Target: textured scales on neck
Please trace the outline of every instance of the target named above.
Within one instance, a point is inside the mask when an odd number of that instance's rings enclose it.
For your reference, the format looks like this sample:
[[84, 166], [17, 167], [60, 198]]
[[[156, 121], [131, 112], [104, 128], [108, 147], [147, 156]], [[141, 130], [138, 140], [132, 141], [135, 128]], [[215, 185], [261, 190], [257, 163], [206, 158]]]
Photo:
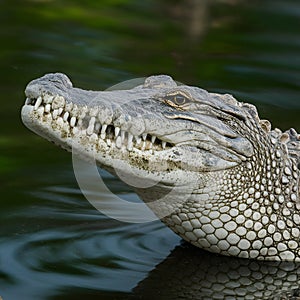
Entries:
[[[250, 108], [256, 122], [251, 122], [251, 132], [246, 127], [237, 129], [243, 135], [248, 135], [250, 140], [255, 141], [254, 148], [254, 155], [235, 168], [226, 170], [222, 173], [217, 174], [202, 174], [207, 183], [197, 191], [197, 198], [193, 199], [185, 204], [174, 214], [164, 220], [172, 229], [186, 240], [194, 245], [212, 252], [226, 255], [263, 260], [281, 260], [300, 261], [300, 211], [299, 188], [300, 137], [294, 129], [283, 132], [279, 129], [272, 130], [269, 120], [259, 120], [255, 107], [245, 104]], [[200, 205], [198, 199], [202, 200]]]
[[[222, 95], [208, 92], [199, 88], [176, 84], [170, 77], [164, 75], [148, 77], [144, 83], [132, 89], [111, 91], [86, 91], [73, 87], [71, 82], [64, 74], [50, 74], [30, 82], [26, 89], [27, 100], [22, 110], [22, 120], [31, 130], [68, 150], [75, 149], [84, 157], [95, 157], [98, 165], [107, 169], [113, 173], [117, 162], [121, 161], [124, 174], [130, 170], [134, 170], [139, 180], [153, 180], [159, 184], [148, 188], [136, 188], [137, 192], [145, 203], [175, 232], [194, 245], [212, 252], [225, 255], [264, 260], [283, 260], [300, 261], [300, 215], [299, 182], [300, 143], [298, 134], [293, 128], [283, 133], [278, 129], [271, 130], [270, 122], [259, 118], [256, 108], [250, 104], [239, 102], [230, 95]], [[165, 197], [176, 186], [179, 192], [171, 197]], [[192, 190], [185, 190], [187, 183], [192, 183]]]

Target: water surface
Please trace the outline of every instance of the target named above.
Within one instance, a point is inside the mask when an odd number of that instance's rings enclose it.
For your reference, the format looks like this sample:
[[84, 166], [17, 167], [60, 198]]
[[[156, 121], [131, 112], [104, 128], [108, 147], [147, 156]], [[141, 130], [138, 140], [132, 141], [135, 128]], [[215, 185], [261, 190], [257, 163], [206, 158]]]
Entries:
[[[19, 114], [24, 98], [23, 90], [27, 82], [46, 73], [60, 71], [69, 75], [75, 85], [88, 89], [104, 89], [123, 80], [164, 73], [183, 83], [200, 86], [211, 91], [232, 93], [240, 100], [249, 101], [257, 106], [261, 117], [272, 120], [273, 126], [285, 129], [293, 127], [300, 131], [299, 117], [300, 109], [300, 1], [214, 1], [209, 5], [204, 5], [209, 1], [163, 1], [157, 0], [135, 1], [118, 0], [110, 1], [29, 1], [4, 1], [0, 2], [1, 30], [1, 60], [0, 89], [1, 95], [0, 126], [0, 295], [5, 300], [26, 299], [125, 299], [132, 297], [138, 299], [155, 298], [175, 299], [173, 292], [176, 285], [183, 292], [191, 285], [190, 278], [200, 278], [194, 295], [195, 299], [231, 296], [252, 299], [268, 299], [280, 293], [280, 286], [287, 291], [297, 290], [298, 282], [298, 266], [261, 266], [257, 270], [264, 270], [267, 285], [261, 286], [261, 280], [253, 275], [251, 283], [230, 278], [229, 288], [223, 289], [213, 295], [200, 282], [203, 274], [197, 274], [186, 263], [177, 265], [176, 261], [187, 260], [192, 266], [197, 264], [193, 250], [186, 250], [177, 236], [159, 222], [143, 224], [127, 224], [110, 219], [96, 211], [81, 194], [72, 171], [71, 156], [28, 131], [21, 123]], [[199, 251], [200, 263], [212, 262], [201, 269], [218, 271], [210, 278], [219, 284], [220, 265], [232, 270], [232, 261]], [[108, 174], [103, 172], [103, 177], [112, 191], [120, 196], [138, 201], [137, 197], [130, 188]], [[256, 267], [245, 261], [234, 262], [233, 266], [242, 266], [244, 274]], [[185, 274], [186, 280], [170, 280], [170, 274]], [[192, 294], [183, 294], [182, 299], [192, 299]]]

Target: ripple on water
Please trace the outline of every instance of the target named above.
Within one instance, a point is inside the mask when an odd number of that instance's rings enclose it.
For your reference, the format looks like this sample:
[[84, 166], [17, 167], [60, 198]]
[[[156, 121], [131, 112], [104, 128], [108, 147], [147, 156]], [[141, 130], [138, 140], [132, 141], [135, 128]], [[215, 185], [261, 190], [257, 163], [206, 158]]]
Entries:
[[[140, 224], [134, 224], [122, 223], [104, 216], [96, 210], [84, 199], [77, 188], [63, 186], [57, 187], [52, 186], [34, 193], [40, 204], [34, 207], [16, 212], [12, 218], [7, 218], [6, 222], [22, 222], [27, 230], [23, 233], [3, 237], [0, 249], [0, 279], [1, 293], [9, 299], [16, 299], [17, 295], [23, 294], [23, 299], [38, 299], [42, 295], [55, 295], [59, 291], [68, 288], [76, 287], [101, 291], [119, 291], [128, 292], [158, 263], [167, 256], [170, 251], [179, 240], [172, 232], [159, 222]], [[133, 192], [122, 189], [117, 190], [116, 194], [137, 197]]]

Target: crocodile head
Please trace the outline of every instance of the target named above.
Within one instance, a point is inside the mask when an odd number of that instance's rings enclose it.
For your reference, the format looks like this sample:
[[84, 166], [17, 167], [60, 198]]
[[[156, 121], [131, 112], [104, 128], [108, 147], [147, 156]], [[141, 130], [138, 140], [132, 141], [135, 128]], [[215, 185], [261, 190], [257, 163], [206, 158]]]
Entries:
[[252, 107], [242, 105], [229, 95], [212, 94], [202, 89], [178, 84], [167, 75], [147, 77], [141, 84], [129, 89], [106, 91], [87, 91], [73, 87], [69, 78], [63, 74], [48, 74], [29, 83], [25, 91], [27, 98], [22, 111], [22, 120], [31, 130], [62, 147], [85, 158], [95, 159], [98, 165], [126, 179], [130, 183], [138, 183], [139, 187], [150, 186], [148, 181], [153, 182], [152, 186], [168, 189], [177, 186], [186, 186], [187, 180], [195, 186], [199, 185], [199, 173], [204, 172], [214, 172], [234, 167], [253, 155], [253, 147], [251, 141], [235, 128], [246, 126], [253, 111]]
[[144, 171], [156, 180], [164, 180], [168, 183], [172, 183], [174, 177], [172, 173], [182, 169], [188, 172], [206, 172], [226, 169], [236, 166], [254, 154], [251, 141], [235, 128], [250, 126], [253, 113], [253, 107], [239, 103], [232, 96], [213, 94], [199, 88], [182, 85], [178, 85], [168, 76], [153, 76], [146, 79], [144, 83], [131, 89], [98, 92], [81, 90], [73, 87], [68, 77], [62, 74], [48, 74], [29, 83], [25, 92], [27, 97], [26, 102], [22, 110], [22, 120], [31, 130], [68, 150], [75, 149], [85, 157], [94, 157], [100, 165], [109, 169], [117, 167], [118, 161], [122, 160], [128, 167]]
[[[289, 224], [287, 218], [300, 223], [300, 215], [295, 214], [298, 198], [298, 179], [299, 145], [297, 133], [293, 130], [282, 133], [279, 129], [272, 130], [269, 121], [260, 120], [256, 109], [253, 105], [239, 102], [230, 95], [210, 93], [200, 88], [178, 84], [166, 75], [148, 77], [142, 84], [130, 89], [106, 91], [87, 91], [73, 87], [68, 77], [62, 74], [48, 74], [29, 83], [25, 91], [27, 99], [22, 109], [22, 118], [25, 125], [38, 134], [66, 149], [74, 151], [83, 157], [94, 159], [98, 165], [117, 175], [121, 173], [135, 180], [154, 181], [153, 185], [140, 185], [136, 188], [144, 201], [148, 202], [166, 193], [175, 186], [179, 187], [178, 194], [153, 210], [158, 216], [163, 207], [170, 206], [169, 214], [163, 214], [164, 222], [185, 239], [194, 244], [207, 250], [224, 254], [263, 259], [267, 257], [275, 259], [294, 259], [297, 255], [286, 247], [280, 255], [269, 251], [264, 248], [277, 247], [279, 241], [265, 242], [267, 227], [278, 220], [278, 206], [284, 219], [285, 225]], [[249, 220], [256, 226], [250, 237], [246, 237], [249, 231]], [[280, 223], [269, 231], [274, 235], [284, 225]], [[184, 189], [187, 185], [192, 186], [188, 193]], [[257, 245], [264, 250], [260, 252]]]

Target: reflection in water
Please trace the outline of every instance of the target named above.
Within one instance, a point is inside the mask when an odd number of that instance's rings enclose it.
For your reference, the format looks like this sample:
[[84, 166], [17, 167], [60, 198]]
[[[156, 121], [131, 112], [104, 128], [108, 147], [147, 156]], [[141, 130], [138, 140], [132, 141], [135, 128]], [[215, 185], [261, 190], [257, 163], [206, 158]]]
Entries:
[[299, 263], [287, 262], [266, 262], [228, 257], [220, 256], [206, 252], [184, 243], [182, 246], [177, 246], [167, 258], [161, 263], [149, 274], [148, 278], [141, 282], [134, 290], [135, 297], [139, 299], [215, 299], [253, 299], [257, 300], [262, 299], [296, 299], [292, 296], [299, 296], [300, 267]]

